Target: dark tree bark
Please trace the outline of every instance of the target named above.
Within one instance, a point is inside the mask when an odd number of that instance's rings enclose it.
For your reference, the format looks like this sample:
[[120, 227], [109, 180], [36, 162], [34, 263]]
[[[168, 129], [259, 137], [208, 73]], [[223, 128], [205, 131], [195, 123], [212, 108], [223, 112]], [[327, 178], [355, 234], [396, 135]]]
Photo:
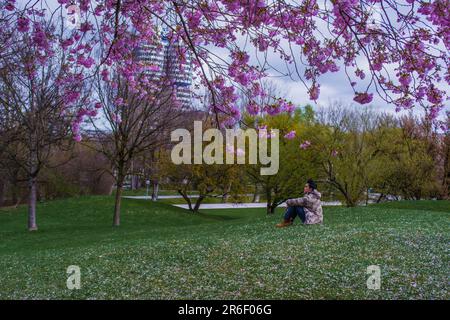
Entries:
[[16, 207], [20, 204], [21, 199], [18, 196], [18, 188], [15, 184], [11, 189], [12, 191], [12, 195], [11, 197], [13, 206], [17, 206]]
[[0, 180], [0, 207], [2, 207], [4, 205], [5, 195], [6, 184], [4, 180]]
[[267, 202], [266, 211], [268, 215], [270, 215], [274, 214], [275, 210], [280, 203], [282, 203], [277, 200], [276, 195], [274, 198], [272, 195], [271, 189], [268, 193], [267, 191]]
[[260, 197], [258, 189], [258, 184], [255, 184], [255, 190], [253, 196], [252, 202], [255, 203], [259, 203], [260, 199]]
[[123, 191], [123, 187], [121, 185], [120, 187], [118, 186], [116, 191], [115, 202], [114, 213], [113, 222], [113, 226], [120, 226], [120, 217], [121, 203], [121, 199]]
[[123, 191], [123, 186], [125, 178], [124, 174], [123, 173], [123, 168], [118, 170], [119, 171], [117, 179], [117, 185], [115, 199], [115, 203], [113, 221], [113, 226], [120, 226], [120, 222], [121, 214], [120, 216], [121, 210], [121, 203]]
[[376, 203], [380, 203], [382, 199], [383, 199], [385, 195], [382, 193], [380, 193], [380, 195], [377, 200]]
[[192, 211], [193, 211], [192, 204], [191, 200], [185, 192], [181, 190], [177, 190], [177, 191], [183, 198], [187, 203], [188, 205], [189, 210]]
[[228, 200], [230, 196], [231, 186], [232, 188], [232, 184], [230, 181], [226, 188], [225, 192], [223, 193], [221, 202], [224, 203], [226, 203]]
[[197, 200], [194, 207], [192, 211], [195, 213], [197, 213], [200, 207], [201, 203], [205, 198], [205, 196], [204, 195], [200, 195], [197, 199]]
[[276, 208], [277, 207], [273, 205], [268, 203], [267, 206], [267, 214], [274, 214]]

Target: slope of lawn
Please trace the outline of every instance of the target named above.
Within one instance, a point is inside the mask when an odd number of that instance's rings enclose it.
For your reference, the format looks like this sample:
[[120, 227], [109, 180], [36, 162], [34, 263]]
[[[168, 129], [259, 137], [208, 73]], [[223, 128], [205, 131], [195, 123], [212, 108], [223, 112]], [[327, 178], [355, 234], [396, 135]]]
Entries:
[[[267, 216], [264, 209], [240, 209], [206, 210], [196, 215], [163, 203], [127, 199], [123, 201], [122, 227], [111, 228], [113, 201], [112, 197], [84, 197], [42, 203], [38, 207], [38, 233], [26, 232], [26, 208], [0, 209], [0, 299], [78, 298], [89, 299], [244, 299], [248, 298], [279, 299], [448, 299], [450, 225], [450, 202], [436, 201], [402, 202], [355, 208], [325, 207], [325, 223], [321, 226], [295, 226], [283, 229], [274, 229], [274, 224], [280, 220], [281, 208], [274, 216]], [[66, 270], [69, 265], [78, 265], [81, 269], [81, 290], [68, 290], [66, 286]], [[381, 269], [381, 290], [368, 290], [366, 269], [369, 265], [378, 265]]]

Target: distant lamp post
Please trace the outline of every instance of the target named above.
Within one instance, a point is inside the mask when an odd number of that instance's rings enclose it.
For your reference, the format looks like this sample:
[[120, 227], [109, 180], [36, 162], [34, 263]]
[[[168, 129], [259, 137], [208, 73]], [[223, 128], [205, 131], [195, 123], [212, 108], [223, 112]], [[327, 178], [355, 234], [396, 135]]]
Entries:
[[145, 184], [146, 182], [146, 195], [148, 198], [149, 194], [149, 190], [150, 180], [146, 180]]

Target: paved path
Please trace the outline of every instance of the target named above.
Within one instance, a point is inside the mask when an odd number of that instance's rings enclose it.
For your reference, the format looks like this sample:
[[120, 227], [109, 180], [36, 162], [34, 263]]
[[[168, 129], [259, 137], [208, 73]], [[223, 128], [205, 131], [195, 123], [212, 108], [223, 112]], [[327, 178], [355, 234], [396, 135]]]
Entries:
[[[158, 199], [179, 199], [184, 198], [180, 195], [160, 195], [159, 194]], [[150, 196], [123, 196], [123, 198], [133, 199], [146, 200], [150, 200], [153, 198]], [[197, 198], [200, 196], [198, 195], [190, 195], [189, 198]], [[245, 196], [253, 196], [252, 194], [248, 194]]]
[[[160, 195], [159, 194], [158, 199], [179, 199], [183, 197], [180, 195]], [[135, 199], [146, 200], [150, 200], [153, 198], [150, 196], [125, 196], [122, 198]], [[190, 198], [197, 198], [200, 196], [196, 195], [191, 195]]]
[[[200, 205], [200, 209], [226, 209], [249, 208], [266, 208], [267, 204], [265, 203], [220, 203], [206, 204], [206, 203]], [[340, 206], [341, 204], [340, 202], [336, 201], [334, 202], [322, 202], [323, 207], [324, 206]], [[177, 204], [173, 206], [175, 206], [186, 209], [188, 209], [188, 205], [186, 204]], [[282, 204], [278, 206], [280, 207], [286, 207], [285, 203]]]
[[[204, 203], [200, 205], [200, 209], [227, 209], [250, 208], [266, 208], [267, 204], [264, 202], [260, 203], [211, 203], [213, 204]], [[151, 196], [125, 196], [122, 198], [145, 200], [151, 200]], [[157, 197], [159, 199], [178, 199], [183, 197], [180, 195], [162, 195]], [[323, 202], [323, 200], [322, 205], [325, 206], [339, 206], [343, 204], [338, 201]], [[187, 204], [173, 204], [174, 206], [185, 209], [189, 209]], [[191, 195], [190, 198], [198, 198], [198, 195]], [[285, 202], [278, 207], [286, 207]]]

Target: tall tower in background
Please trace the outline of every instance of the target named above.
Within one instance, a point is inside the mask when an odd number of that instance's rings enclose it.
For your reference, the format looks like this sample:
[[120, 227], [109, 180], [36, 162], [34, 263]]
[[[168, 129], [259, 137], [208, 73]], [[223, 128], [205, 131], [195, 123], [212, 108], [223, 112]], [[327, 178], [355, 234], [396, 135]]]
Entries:
[[149, 71], [155, 78], [168, 77], [173, 87], [171, 89], [175, 91], [177, 99], [184, 107], [189, 107], [192, 101], [191, 87], [192, 83], [192, 70], [190, 54], [186, 44], [169, 39], [170, 29], [175, 28], [178, 24], [178, 19], [172, 7], [167, 8], [167, 19], [166, 21], [169, 26], [162, 24], [158, 41], [155, 43], [143, 43], [137, 52], [137, 58], [141, 61], [147, 64], [155, 67]]

